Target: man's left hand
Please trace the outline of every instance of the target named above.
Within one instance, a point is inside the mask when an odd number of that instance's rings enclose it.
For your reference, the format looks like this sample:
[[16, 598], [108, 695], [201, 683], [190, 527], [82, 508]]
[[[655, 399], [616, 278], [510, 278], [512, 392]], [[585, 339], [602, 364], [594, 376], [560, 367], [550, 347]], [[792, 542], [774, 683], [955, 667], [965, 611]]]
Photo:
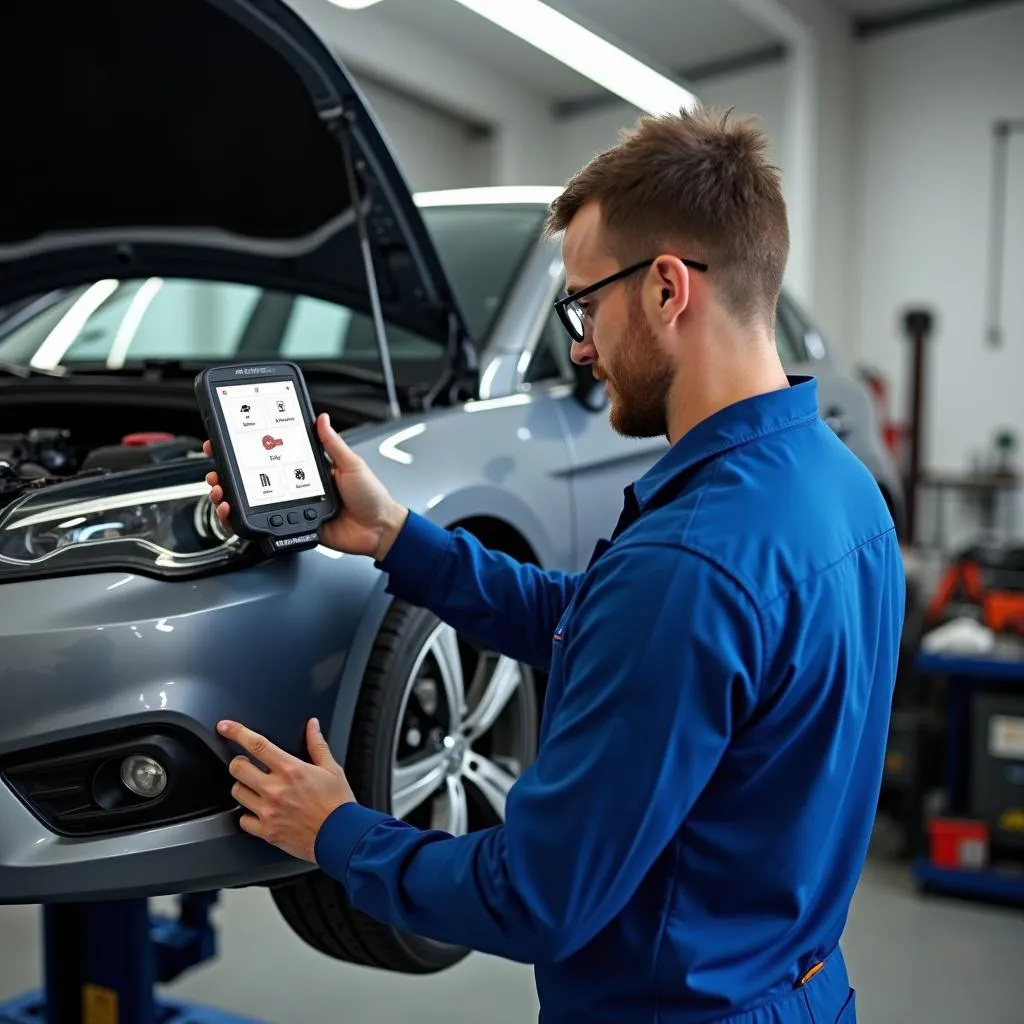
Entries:
[[315, 863], [315, 842], [321, 827], [332, 812], [342, 805], [356, 801], [342, 768], [334, 759], [315, 718], [307, 724], [307, 743], [312, 763], [304, 761], [280, 749], [264, 737], [235, 722], [225, 721], [218, 723], [218, 733], [235, 743], [267, 768], [265, 772], [245, 756], [236, 756], [229, 765], [230, 774], [237, 780], [231, 794], [249, 813], [242, 816], [240, 823], [243, 829], [295, 857]]

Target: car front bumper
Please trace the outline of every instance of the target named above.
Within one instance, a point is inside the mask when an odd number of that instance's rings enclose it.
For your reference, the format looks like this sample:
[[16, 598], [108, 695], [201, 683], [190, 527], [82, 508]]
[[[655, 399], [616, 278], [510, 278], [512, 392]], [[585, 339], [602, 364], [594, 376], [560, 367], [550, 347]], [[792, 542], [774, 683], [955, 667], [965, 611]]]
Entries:
[[[235, 752], [214, 731], [219, 718], [237, 719], [293, 753], [304, 757], [304, 729], [311, 715], [321, 718], [340, 761], [347, 741], [346, 708], [354, 703], [361, 672], [353, 646], [379, 575], [366, 560], [329, 558], [320, 549], [200, 580], [167, 582], [120, 572], [1, 584], [0, 592], [0, 905], [151, 896], [270, 882], [311, 868], [242, 831], [231, 798], [227, 763]], [[169, 729], [198, 753], [199, 776], [192, 772], [192, 807], [210, 803], [203, 790], [220, 795], [219, 809], [191, 818], [105, 832], [101, 819], [72, 835], [17, 783], [17, 769], [30, 762], [30, 777], [40, 762], [75, 747], [90, 749], [128, 736]], [[87, 780], [77, 796], [61, 796], [65, 806], [95, 798], [95, 782]], [[45, 779], [48, 794], [60, 790], [58, 772]]]

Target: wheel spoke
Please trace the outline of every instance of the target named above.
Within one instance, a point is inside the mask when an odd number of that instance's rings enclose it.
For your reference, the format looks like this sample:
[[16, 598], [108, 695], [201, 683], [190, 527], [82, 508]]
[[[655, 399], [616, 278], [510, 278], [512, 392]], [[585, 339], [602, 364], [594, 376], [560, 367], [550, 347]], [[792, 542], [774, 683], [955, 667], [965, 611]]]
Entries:
[[468, 801], [462, 780], [457, 776], [450, 776], [446, 781], [444, 796], [436, 805], [432, 827], [454, 836], [464, 835], [468, 830]]
[[505, 807], [508, 794], [517, 778], [491, 760], [474, 753], [467, 759], [464, 769], [464, 777], [478, 789], [501, 820], [505, 821]]
[[463, 732], [471, 743], [487, 732], [494, 724], [522, 682], [522, 671], [518, 662], [510, 657], [500, 657], [479, 701], [464, 723]]
[[391, 812], [396, 818], [403, 818], [418, 807], [429, 797], [439, 789], [445, 777], [448, 756], [446, 752], [432, 754], [407, 765], [396, 766], [392, 775], [392, 789]]
[[432, 635], [429, 645], [429, 649], [437, 663], [441, 676], [445, 698], [449, 712], [449, 730], [454, 732], [461, 720], [465, 703], [465, 685], [457, 634], [450, 626], [443, 624]]

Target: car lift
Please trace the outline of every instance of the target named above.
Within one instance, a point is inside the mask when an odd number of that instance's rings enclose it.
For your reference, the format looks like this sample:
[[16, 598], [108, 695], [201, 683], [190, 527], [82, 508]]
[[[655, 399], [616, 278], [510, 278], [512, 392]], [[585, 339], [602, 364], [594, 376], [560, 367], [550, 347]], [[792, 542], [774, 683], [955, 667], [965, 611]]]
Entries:
[[0, 1006], [0, 1024], [254, 1024], [258, 1022], [219, 1011], [168, 1000], [157, 1000], [154, 991], [156, 984], [165, 984], [216, 955], [216, 936], [209, 914], [219, 895], [215, 892], [180, 896], [179, 914], [175, 919], [150, 913], [147, 899], [55, 904], [44, 906], [44, 987]]

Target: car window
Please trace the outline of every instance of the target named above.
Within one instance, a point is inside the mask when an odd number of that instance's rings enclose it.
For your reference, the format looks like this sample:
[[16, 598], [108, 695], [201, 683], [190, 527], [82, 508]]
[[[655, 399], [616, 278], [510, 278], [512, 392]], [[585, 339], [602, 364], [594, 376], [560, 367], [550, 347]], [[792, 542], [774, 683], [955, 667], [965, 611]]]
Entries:
[[803, 363], [808, 361], [808, 355], [803, 337], [804, 333], [802, 324], [796, 318], [791, 307], [783, 294], [777, 305], [776, 326], [776, 342], [779, 355], [784, 365], [789, 366]]
[[798, 325], [803, 344], [802, 348], [806, 357], [814, 359], [824, 359], [827, 355], [827, 345], [818, 328], [802, 308], [790, 297], [786, 297], [786, 305], [787, 313]]
[[344, 347], [344, 341], [351, 326], [352, 310], [328, 302], [304, 296], [298, 300], [283, 332], [282, 355], [291, 360], [315, 358], [328, 359], [336, 357]]
[[[380, 367], [375, 328], [370, 316], [320, 299], [267, 290], [253, 285], [205, 280], [148, 278], [120, 281], [102, 281], [66, 293], [36, 315], [0, 336], [0, 358], [44, 369], [79, 365], [100, 366], [114, 370], [149, 359], [212, 361], [236, 359], [287, 358], [297, 361], [337, 360], [375, 371]], [[445, 355], [443, 345], [390, 325], [387, 336], [398, 385], [432, 382]]]
[[573, 376], [570, 354], [571, 341], [556, 314], [552, 311], [546, 320], [544, 327], [538, 339], [524, 377], [526, 383], [554, 382], [571, 380]]
[[423, 217], [462, 307], [470, 331], [478, 344], [482, 344], [505, 300], [521, 265], [540, 235], [546, 214], [542, 208], [522, 205], [504, 206], [467, 205], [462, 206], [429, 207], [422, 210]]
[[[0, 358], [44, 368], [77, 364], [104, 365], [111, 370], [145, 359], [215, 360], [284, 357], [294, 360], [340, 360], [378, 371], [379, 355], [372, 317], [342, 306], [306, 296], [292, 296], [244, 284], [202, 280], [149, 278], [100, 281], [64, 292], [32, 318], [0, 336]], [[538, 207], [473, 205], [424, 209], [423, 214], [474, 338], [481, 344], [504, 302], [521, 265], [539, 236], [546, 211]], [[445, 354], [441, 345], [389, 324], [388, 343], [399, 385], [432, 381]]]

